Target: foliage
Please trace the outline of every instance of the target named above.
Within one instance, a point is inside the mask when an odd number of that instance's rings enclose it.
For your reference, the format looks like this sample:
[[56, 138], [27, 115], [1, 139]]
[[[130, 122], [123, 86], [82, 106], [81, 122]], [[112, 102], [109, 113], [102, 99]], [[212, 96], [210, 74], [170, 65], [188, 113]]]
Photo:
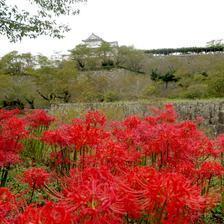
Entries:
[[17, 51], [13, 51], [5, 55], [1, 58], [0, 68], [0, 72], [3, 74], [16, 75], [31, 75], [32, 73], [32, 68], [35, 67], [36, 64], [35, 59], [30, 53], [18, 54], [18, 52]]
[[98, 49], [97, 49], [100, 59], [101, 57], [102, 62], [102, 66], [111, 66], [109, 65], [113, 66], [113, 60], [115, 56], [115, 54], [114, 50], [110, 45], [109, 43], [105, 42], [104, 41]]
[[111, 50], [107, 46], [97, 49], [89, 49], [85, 45], [81, 45], [72, 50], [69, 58], [52, 59], [42, 55], [32, 55], [28, 53], [20, 54], [15, 51], [9, 53], [2, 57], [0, 61], [0, 103], [1, 107], [10, 108], [20, 107], [39, 108], [49, 107], [51, 104], [77, 102], [94, 102], [128, 100], [138, 100], [152, 98], [211, 98], [224, 96], [223, 89], [223, 72], [224, 70], [222, 54], [212, 55], [183, 56], [149, 57], [134, 48], [122, 47]]
[[156, 69], [152, 69], [150, 76], [153, 81], [155, 81], [159, 80], [160, 76], [160, 74], [157, 68]]
[[197, 47], [179, 48], [169, 48], [159, 49], [145, 50], [144, 52], [148, 54], [164, 55], [177, 54], [197, 54], [204, 53], [219, 52], [223, 52], [224, 50], [224, 46], [222, 45], [211, 45], [213, 46], [201, 47]]
[[91, 54], [91, 49], [86, 46], [88, 45], [84, 45], [80, 44], [81, 45], [77, 45], [74, 49], [70, 51], [71, 53], [70, 58], [71, 56], [71, 59], [75, 60], [77, 64], [77, 66], [80, 70], [84, 70], [87, 66], [89, 58], [90, 60]]
[[[224, 136], [220, 135], [215, 139], [210, 139], [191, 121], [178, 122], [176, 113], [171, 105], [166, 105], [163, 110], [152, 108], [152, 115], [146, 117], [130, 116], [121, 121], [109, 122], [103, 114], [97, 111], [90, 111], [81, 118], [75, 118], [71, 123], [66, 124], [56, 121], [53, 128], [49, 129], [49, 125], [53, 124], [54, 118], [41, 111], [26, 112], [17, 110], [9, 111], [0, 110], [0, 166], [1, 170], [0, 207], [0, 219], [2, 224], [10, 223], [14, 224], [23, 223], [69, 223], [104, 223], [119, 224], [144, 223], [161, 224], [198, 223], [213, 217], [215, 211], [218, 216], [224, 215], [220, 209], [223, 184], [222, 178], [224, 173], [223, 161], [224, 143]], [[38, 159], [34, 157], [31, 164], [28, 156], [20, 157], [24, 150], [31, 151], [33, 139], [48, 147], [48, 153]], [[14, 177], [21, 183], [19, 194], [7, 180], [16, 165], [25, 170], [20, 176]], [[35, 135], [35, 130], [40, 130], [39, 134]], [[37, 166], [42, 160], [42, 167]], [[9, 190], [10, 186], [13, 191]]]
[[210, 79], [209, 91], [210, 89], [210, 94], [214, 96], [215, 97], [224, 97], [224, 77], [223, 73], [219, 73], [218, 75], [217, 73], [215, 77], [210, 77], [211, 81]]
[[9, 105], [14, 102], [21, 102], [21, 104], [26, 105], [33, 109], [37, 106], [43, 107], [44, 105], [52, 103], [56, 101], [66, 102], [70, 102], [71, 95], [72, 81], [76, 79], [76, 75], [77, 75], [75, 63], [73, 61], [65, 60], [52, 60], [42, 55], [34, 56], [30, 54], [18, 54], [18, 52], [12, 52], [2, 57], [0, 61], [0, 87], [1, 99], [4, 104]]
[[168, 83], [171, 82], [177, 82], [179, 78], [175, 76], [175, 72], [177, 72], [172, 68], [170, 67], [168, 71], [164, 74], [162, 75], [157, 69], [153, 70], [152, 69], [151, 75], [151, 79], [154, 81], [162, 80], [165, 84], [165, 88], [167, 89], [168, 87]]
[[105, 102], [114, 102], [119, 100], [119, 95], [117, 93], [110, 91], [109, 91], [105, 93], [104, 98]]
[[116, 63], [118, 67], [126, 68], [127, 69], [134, 72], [142, 73], [143, 71], [144, 66], [145, 54], [139, 50], [138, 50], [133, 47], [121, 46], [123, 47], [119, 47], [118, 52], [116, 58]]
[[[32, 0], [26, 1], [29, 5], [25, 10], [23, 4], [14, 3], [14, 5], [10, 4], [10, 2], [5, 0], [0, 0], [0, 19], [1, 23], [0, 30], [0, 34], [6, 35], [9, 40], [13, 42], [20, 40], [25, 37], [35, 38], [40, 35], [48, 35], [54, 37], [59, 38], [63, 37], [63, 33], [69, 31], [69, 27], [65, 25], [59, 25], [55, 17], [62, 15], [74, 15], [79, 13], [76, 2], [75, 0], [38, 0]], [[33, 10], [28, 10], [27, 8], [33, 8]]]
[[183, 92], [183, 96], [184, 98], [195, 99], [204, 98], [208, 96], [208, 86], [205, 84], [194, 84], [196, 85], [192, 85], [187, 88], [186, 91]]
[[84, 44], [77, 45], [74, 49], [70, 50], [70, 58], [75, 61], [76, 61], [77, 67], [80, 70], [95, 70], [108, 68], [112, 68], [114, 67], [114, 63], [117, 51], [117, 48], [115, 48], [111, 47], [109, 43], [103, 41], [99, 48], [90, 48], [86, 45]]

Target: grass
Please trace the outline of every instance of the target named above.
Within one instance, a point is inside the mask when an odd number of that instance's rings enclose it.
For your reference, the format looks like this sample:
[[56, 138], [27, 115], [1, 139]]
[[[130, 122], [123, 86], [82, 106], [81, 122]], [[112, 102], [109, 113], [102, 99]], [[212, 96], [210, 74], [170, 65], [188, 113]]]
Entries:
[[70, 118], [75, 117], [79, 117], [87, 111], [90, 110], [100, 110], [104, 112], [108, 117], [112, 119], [114, 118], [118, 119], [123, 118], [127, 115], [134, 114], [144, 115], [144, 114], [148, 108], [146, 107], [155, 106], [160, 107], [168, 103], [178, 104], [187, 103], [195, 104], [198, 103], [217, 103], [224, 102], [224, 98], [216, 98], [192, 100], [186, 99], [166, 99], [161, 98], [157, 99], [154, 99], [134, 101], [123, 101], [113, 102], [91, 103], [79, 103], [63, 104], [59, 104], [55, 106], [52, 106], [49, 112], [55, 115], [56, 117], [64, 119], [66, 117]]

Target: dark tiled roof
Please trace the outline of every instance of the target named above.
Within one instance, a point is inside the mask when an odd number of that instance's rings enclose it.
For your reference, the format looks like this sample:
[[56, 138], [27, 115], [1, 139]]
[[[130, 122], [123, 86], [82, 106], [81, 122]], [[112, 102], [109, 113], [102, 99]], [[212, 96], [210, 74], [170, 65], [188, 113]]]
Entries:
[[83, 40], [83, 42], [87, 42], [96, 41], [103, 41], [103, 39], [93, 33], [85, 40]]

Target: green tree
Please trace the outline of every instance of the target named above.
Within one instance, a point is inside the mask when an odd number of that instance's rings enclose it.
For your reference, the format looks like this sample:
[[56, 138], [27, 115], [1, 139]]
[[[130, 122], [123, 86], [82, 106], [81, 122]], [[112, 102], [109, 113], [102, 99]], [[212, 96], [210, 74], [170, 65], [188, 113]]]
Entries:
[[123, 47], [119, 47], [118, 52], [116, 58], [116, 63], [118, 67], [124, 68], [134, 72], [143, 73], [145, 55], [142, 51], [134, 49], [133, 47], [121, 46]]
[[87, 68], [88, 60], [90, 59], [91, 55], [91, 49], [86, 46], [88, 45], [79, 44], [81, 45], [77, 45], [74, 49], [70, 50], [71, 55], [70, 56], [72, 60], [76, 61], [77, 65], [77, 67], [81, 70], [85, 70]]
[[178, 79], [175, 75], [175, 70], [171, 68], [170, 67], [169, 71], [167, 71], [164, 75], [160, 75], [159, 79], [160, 79], [165, 83], [165, 87], [167, 90], [168, 86], [168, 83], [171, 82], [177, 82], [178, 80]]
[[2, 74], [17, 75], [30, 75], [33, 73], [36, 63], [35, 59], [30, 53], [18, 54], [18, 52], [17, 51], [13, 51], [3, 56], [0, 61], [0, 71]]
[[156, 69], [152, 69], [151, 74], [150, 73], [151, 80], [156, 81], [160, 78], [161, 75], [160, 74], [157, 68]]
[[209, 92], [212, 97], [224, 97], [224, 77], [223, 72], [219, 73], [215, 73], [211, 74], [210, 78], [209, 76], [208, 84], [209, 88]]
[[101, 59], [102, 66], [109, 66], [113, 65], [113, 60], [115, 55], [114, 55], [115, 53], [113, 49], [110, 44], [106, 42], [102, 42], [102, 43], [98, 49], [97, 49], [99, 56]]
[[9, 1], [5, 0], [0, 0], [0, 24], [1, 22], [0, 31], [0, 35], [6, 35], [10, 41], [14, 42], [21, 39], [25, 37], [35, 38], [40, 35], [48, 35], [54, 37], [59, 38], [63, 37], [63, 33], [69, 31], [69, 27], [63, 24], [58, 24], [57, 18], [61, 15], [72, 15], [79, 14], [79, 9], [77, 9], [77, 4], [75, 4], [76, 0], [25, 0], [33, 6], [29, 7], [33, 10], [29, 10], [29, 8], [23, 8], [23, 4], [21, 4], [21, 1], [15, 1], [14, 5], [11, 5]]
[[73, 83], [76, 79], [76, 75], [77, 73], [75, 65], [76, 64], [72, 61], [67, 61], [65, 60], [61, 62], [60, 61], [57, 67], [40, 68], [37, 72], [39, 74], [38, 76], [37, 85], [38, 87], [37, 92], [41, 98], [47, 102], [49, 104], [57, 102], [61, 102], [66, 103], [70, 101], [72, 93], [73, 87]]
[[17, 104], [23, 105], [23, 106], [27, 104], [30, 108], [34, 109], [35, 107], [35, 101], [37, 100], [38, 96], [36, 92], [35, 78], [33, 77], [28, 78], [24, 76], [18, 76], [0, 75], [0, 101], [5, 102], [6, 106], [8, 105], [15, 106], [16, 103], [18, 107], [19, 105]]

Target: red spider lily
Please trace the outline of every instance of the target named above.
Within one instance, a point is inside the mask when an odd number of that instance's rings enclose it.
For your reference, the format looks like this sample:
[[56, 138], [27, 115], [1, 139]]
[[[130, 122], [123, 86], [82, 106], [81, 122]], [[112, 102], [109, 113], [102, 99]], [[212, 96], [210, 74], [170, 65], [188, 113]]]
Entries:
[[208, 161], [210, 162], [205, 162], [202, 164], [200, 169], [199, 172], [203, 179], [204, 178], [208, 179], [214, 176], [222, 176], [224, 173], [224, 167], [218, 162], [212, 161]]
[[20, 162], [20, 157], [19, 152], [21, 152], [22, 148], [22, 144], [18, 143], [11, 139], [9, 140], [5, 139], [0, 136], [0, 167], [8, 166], [11, 164], [15, 164], [19, 162]]
[[69, 212], [67, 211], [65, 207], [55, 203], [49, 202], [47, 204], [40, 208], [41, 207], [35, 207], [29, 206], [22, 215], [18, 216], [14, 223], [15, 224], [31, 224], [29, 223], [36, 224], [62, 224], [60, 223], [66, 224], [70, 224], [74, 223], [71, 219]]
[[[58, 128], [57, 130], [53, 131], [49, 131], [45, 132], [42, 139], [46, 142], [53, 145], [57, 145], [61, 147], [67, 147], [74, 148], [78, 150], [85, 146], [87, 146], [92, 147], [100, 143], [101, 141], [109, 136], [107, 132], [103, 131], [103, 129], [99, 128], [96, 127], [97, 124], [101, 124], [100, 125], [104, 124], [104, 117], [101, 117], [97, 112], [93, 113], [94, 112], [89, 112], [87, 115], [86, 121], [80, 120], [82, 119], [74, 119], [72, 125], [64, 125]], [[97, 115], [97, 117], [94, 116]]]
[[147, 213], [148, 211], [151, 217], [152, 215], [152, 220], [156, 223], [192, 223], [200, 217], [207, 205], [206, 199], [199, 194], [201, 193], [199, 188], [191, 185], [189, 181], [179, 174], [168, 174], [159, 174], [155, 175], [153, 179], [148, 182], [145, 187], [145, 200], [143, 204]]
[[88, 112], [86, 116], [86, 120], [73, 120], [73, 123], [70, 130], [70, 135], [72, 140], [72, 144], [75, 146], [76, 150], [78, 150], [85, 146], [92, 147], [96, 146], [109, 137], [109, 133], [105, 131], [104, 131], [103, 127], [105, 123], [105, 116], [97, 112]]
[[[42, 140], [52, 145], [59, 146], [60, 150], [56, 149], [56, 151], [51, 154], [51, 158], [53, 158], [55, 163], [60, 165], [59, 169], [61, 169], [60, 173], [63, 174], [65, 170], [67, 172], [70, 168], [70, 164], [84, 168], [86, 163], [86, 157], [91, 154], [94, 149], [104, 141], [109, 138], [110, 134], [103, 129], [102, 125], [104, 125], [104, 116], [96, 112], [89, 112], [86, 117], [86, 120], [78, 119], [73, 120], [72, 125], [64, 125], [60, 127], [54, 131], [48, 131], [44, 133]], [[79, 159], [79, 161], [76, 160]]]
[[177, 117], [178, 117], [173, 105], [171, 104], [166, 104], [164, 110], [160, 113], [159, 117], [160, 115], [160, 120], [165, 122], [169, 122], [172, 123], [176, 121]]
[[7, 166], [11, 164], [15, 164], [15, 163], [19, 162], [19, 152], [22, 150], [23, 146], [20, 141], [26, 137], [28, 133], [25, 128], [25, 123], [23, 120], [16, 117], [11, 117], [7, 119], [2, 121], [0, 127], [0, 167]]
[[42, 188], [49, 180], [50, 175], [44, 169], [40, 168], [31, 168], [27, 170], [26, 170], [23, 175], [24, 176], [23, 179], [24, 182], [29, 184], [30, 187], [35, 189], [40, 188]]
[[11, 117], [11, 118], [4, 120], [5, 121], [1, 123], [1, 127], [0, 134], [6, 139], [15, 139], [13, 140], [17, 141], [27, 136], [28, 133], [25, 128], [25, 123], [22, 119], [15, 117]]
[[30, 127], [37, 129], [35, 128], [44, 127], [49, 127], [50, 125], [55, 119], [54, 117], [49, 115], [43, 110], [33, 110], [35, 111], [31, 111], [33, 112], [26, 115], [26, 120], [29, 126], [32, 126]]
[[[214, 184], [222, 176], [224, 171], [221, 163], [217, 162], [224, 149], [223, 135], [213, 140], [209, 139], [202, 131], [198, 130], [197, 125], [193, 121], [176, 122], [177, 114], [171, 105], [167, 105], [164, 110], [154, 110], [155, 115], [142, 118], [135, 116], [131, 116], [120, 122], [113, 123], [110, 129], [105, 116], [96, 111], [90, 112], [82, 119], [74, 119], [70, 125], [62, 125], [54, 130], [47, 131], [42, 135], [43, 144], [49, 144], [50, 157], [46, 164], [55, 170], [55, 175], [50, 178], [58, 184], [46, 185], [51, 175], [41, 168], [31, 168], [25, 171], [23, 177], [23, 182], [27, 183], [32, 189], [30, 201], [27, 201], [27, 191], [22, 194], [23, 198], [20, 202], [14, 200], [18, 195], [13, 195], [6, 189], [0, 189], [0, 223], [25, 224], [52, 224], [56, 223], [75, 224], [105, 224], [140, 223], [145, 222], [155, 224], [159, 223], [170, 224], [179, 224], [196, 223], [202, 215], [216, 203], [217, 197], [209, 192], [210, 186], [214, 187], [214, 192], [220, 189]], [[0, 111], [0, 166], [5, 166], [0, 171], [4, 174], [7, 165], [13, 164], [19, 160], [19, 153], [22, 149], [21, 139], [30, 138], [27, 134], [24, 120], [17, 118], [16, 113], [8, 113]], [[31, 131], [40, 126], [48, 126], [48, 115], [41, 112], [27, 115]], [[44, 191], [48, 197], [48, 201], [44, 201], [43, 194], [43, 204], [32, 203], [33, 194], [36, 189], [40, 195]], [[34, 161], [38, 160], [34, 156]]]
[[70, 146], [71, 144], [72, 138], [71, 140], [70, 132], [71, 126], [67, 125], [63, 125], [61, 126], [55, 130], [45, 131], [42, 138], [43, 141], [51, 145], [55, 145], [60, 147], [62, 148]]
[[[99, 223], [103, 220], [105, 220], [105, 223], [123, 223], [122, 218], [124, 214], [129, 212], [137, 216], [137, 207], [135, 204], [135, 197], [132, 193], [127, 191], [119, 183], [110, 173], [106, 168], [101, 167], [97, 169], [94, 168], [90, 169], [86, 169], [81, 173], [74, 170], [71, 174], [71, 177], [66, 180], [67, 186], [64, 190], [64, 198], [63, 200], [70, 209], [78, 218], [78, 223]], [[129, 207], [130, 211], [125, 210]], [[106, 218], [108, 219], [106, 222]]]
[[0, 109], [0, 124], [3, 120], [4, 121], [12, 117], [14, 117], [14, 116], [19, 114], [20, 112], [20, 110], [18, 109], [12, 110], [8, 110]]
[[193, 162], [185, 161], [184, 161], [180, 163], [173, 163], [173, 167], [172, 165], [165, 169], [164, 170], [168, 172], [175, 172], [181, 174], [190, 181], [192, 181], [193, 184], [197, 179], [199, 175], [194, 163]]
[[95, 127], [99, 126], [100, 127], [104, 126], [106, 122], [106, 118], [104, 114], [103, 114], [98, 111], [89, 111], [85, 116], [85, 122], [87, 126], [91, 126]]
[[95, 128], [91, 127], [87, 127], [84, 125], [77, 124], [73, 124], [71, 127], [70, 132], [71, 141], [74, 146], [75, 146], [76, 150], [80, 150], [83, 147], [87, 146], [92, 147], [96, 145], [100, 142], [101, 142], [103, 136], [102, 136], [103, 134], [100, 129]]
[[0, 188], [0, 223], [7, 224], [11, 223], [10, 220], [12, 219], [13, 215], [13, 213], [16, 207], [15, 203], [15, 199], [11, 192], [6, 188]]
[[96, 148], [96, 153], [92, 156], [90, 156], [88, 161], [90, 167], [92, 163], [93, 168], [94, 167], [98, 166], [99, 167], [106, 166], [113, 174], [124, 173], [127, 168], [135, 165], [140, 161], [141, 153], [137, 151], [133, 148], [127, 148], [124, 144], [112, 142], [114, 141], [108, 141], [103, 143]]
[[172, 104], [166, 104], [164, 108], [164, 109], [160, 110], [162, 109], [155, 108], [151, 108], [151, 112], [152, 111], [154, 116], [152, 117], [150, 116], [145, 119], [152, 122], [153, 120], [157, 122], [156, 123], [160, 122], [158, 123], [164, 122], [173, 123], [175, 122], [177, 118], [177, 114]]
[[137, 128], [137, 126], [141, 124], [142, 121], [141, 120], [138, 116], [130, 116], [126, 118], [123, 123], [128, 129], [133, 129]]
[[224, 134], [222, 134], [218, 136], [217, 139], [217, 145], [220, 152], [224, 152]]

